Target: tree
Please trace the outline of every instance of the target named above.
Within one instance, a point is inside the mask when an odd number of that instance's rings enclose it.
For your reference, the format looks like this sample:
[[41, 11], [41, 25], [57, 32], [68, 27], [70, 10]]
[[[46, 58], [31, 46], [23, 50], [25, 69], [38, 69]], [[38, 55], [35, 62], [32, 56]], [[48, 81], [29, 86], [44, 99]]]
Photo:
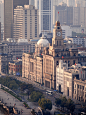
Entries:
[[44, 110], [48, 109], [51, 110], [52, 108], [52, 102], [48, 99], [43, 98], [39, 99], [38, 103], [40, 107]]
[[67, 101], [66, 97], [62, 97], [61, 100], [61, 106], [64, 110], [64, 107], [68, 106], [67, 105]]
[[30, 96], [30, 98], [31, 98], [33, 102], [39, 102], [37, 101], [41, 98], [43, 98], [43, 94], [42, 93], [37, 91], [33, 91]]
[[57, 98], [55, 100], [56, 105], [60, 105], [61, 103], [61, 99]]
[[75, 107], [75, 106], [74, 102], [70, 99], [68, 99], [67, 102], [67, 109], [69, 109], [72, 113], [74, 111]]

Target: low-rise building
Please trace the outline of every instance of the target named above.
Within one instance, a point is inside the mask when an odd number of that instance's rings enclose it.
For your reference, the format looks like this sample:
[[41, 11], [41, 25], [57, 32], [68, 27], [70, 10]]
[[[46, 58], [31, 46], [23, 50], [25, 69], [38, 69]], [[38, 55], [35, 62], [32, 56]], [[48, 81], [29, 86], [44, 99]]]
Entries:
[[7, 39], [7, 41], [4, 41], [0, 43], [0, 54], [4, 53], [5, 54], [12, 54], [13, 56], [13, 60], [16, 60], [17, 58], [21, 58], [23, 53], [35, 52], [35, 45], [39, 39], [40, 38], [34, 39], [36, 38], [32, 39], [29, 43], [26, 39], [18, 39], [18, 40], [16, 43], [13, 39], [9, 38], [11, 39]]
[[73, 98], [79, 101], [85, 102], [86, 104], [86, 80], [83, 80], [74, 78], [74, 91]]
[[86, 38], [82, 38], [74, 37], [70, 37], [66, 39], [69, 41], [67, 42], [70, 42], [74, 44], [80, 45], [84, 47], [86, 47]]
[[12, 61], [13, 56], [10, 54], [0, 54], [0, 73], [6, 73], [7, 75], [8, 71], [8, 65], [10, 61]]
[[58, 91], [63, 93], [64, 95], [68, 97], [73, 98], [74, 86], [74, 78], [76, 77], [78, 79], [86, 80], [86, 66], [82, 66], [79, 64], [72, 65], [71, 67], [68, 67], [68, 64], [64, 63], [63, 60], [60, 60], [59, 62], [59, 66], [56, 67], [56, 90], [58, 90]]
[[9, 74], [13, 75], [17, 75], [21, 76], [22, 74], [22, 61], [23, 60], [20, 59], [16, 60], [9, 62]]

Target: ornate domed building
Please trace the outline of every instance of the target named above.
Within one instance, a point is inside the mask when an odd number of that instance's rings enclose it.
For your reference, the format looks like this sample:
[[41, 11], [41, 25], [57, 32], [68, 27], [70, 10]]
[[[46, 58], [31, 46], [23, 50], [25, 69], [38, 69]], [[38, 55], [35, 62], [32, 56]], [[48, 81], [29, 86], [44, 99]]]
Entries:
[[40, 40], [39, 40], [35, 46], [35, 56], [41, 56], [43, 52], [44, 47], [49, 47], [49, 41], [46, 39], [45, 39], [44, 35], [43, 35]]
[[[30, 80], [38, 82], [42, 84], [44, 84], [45, 87], [56, 89], [56, 67], [58, 66], [59, 62], [59, 60], [64, 60], [62, 61], [68, 63], [68, 66], [70, 66], [74, 64], [79, 62], [80, 61], [86, 60], [86, 57], [85, 60], [82, 56], [82, 60], [78, 55], [78, 49], [77, 49], [71, 45], [65, 44], [63, 42], [62, 34], [62, 30], [60, 24], [60, 23], [61, 22], [57, 21], [55, 26], [53, 30], [53, 33], [52, 44], [49, 44], [48, 40], [43, 36], [41, 38], [37, 43], [35, 46], [35, 53], [32, 54], [28, 53], [29, 54], [23, 53], [22, 60], [22, 77], [25, 77]], [[59, 85], [58, 88], [60, 85], [59, 83]]]
[[40, 40], [39, 40], [35, 46], [35, 52], [32, 54], [28, 53], [30, 54], [23, 53], [22, 60], [22, 77], [25, 77], [30, 80], [38, 82], [42, 84], [43, 84], [43, 56], [42, 55], [44, 47], [49, 48], [49, 41], [46, 39], [45, 38], [43, 35]]

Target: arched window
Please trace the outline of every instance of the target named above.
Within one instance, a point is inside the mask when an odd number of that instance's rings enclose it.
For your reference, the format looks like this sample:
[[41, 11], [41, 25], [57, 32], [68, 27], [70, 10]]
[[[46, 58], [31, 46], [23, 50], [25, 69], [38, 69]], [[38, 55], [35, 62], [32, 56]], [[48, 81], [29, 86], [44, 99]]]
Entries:
[[59, 65], [59, 62], [57, 60], [56, 65]]
[[73, 56], [76, 56], [75, 52]]

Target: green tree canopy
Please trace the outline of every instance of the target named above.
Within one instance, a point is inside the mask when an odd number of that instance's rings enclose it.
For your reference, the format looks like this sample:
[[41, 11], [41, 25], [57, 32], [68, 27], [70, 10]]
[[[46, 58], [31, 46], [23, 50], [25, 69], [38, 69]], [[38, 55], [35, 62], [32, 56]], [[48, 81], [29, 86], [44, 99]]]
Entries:
[[70, 99], [68, 99], [67, 102], [67, 109], [69, 109], [72, 113], [74, 111], [75, 107], [75, 106], [74, 102]]
[[62, 97], [61, 100], [61, 107], [63, 107], [63, 108], [67, 106], [67, 101], [66, 97]]
[[34, 102], [39, 102], [37, 101], [41, 98], [43, 98], [43, 94], [42, 93], [37, 91], [33, 91], [30, 96], [31, 100]]
[[40, 107], [44, 110], [48, 109], [51, 110], [52, 108], [52, 102], [48, 99], [43, 98], [39, 99], [38, 103]]
[[55, 105], [60, 105], [61, 103], [61, 99], [60, 98], [56, 98], [55, 103], [57, 104]]

